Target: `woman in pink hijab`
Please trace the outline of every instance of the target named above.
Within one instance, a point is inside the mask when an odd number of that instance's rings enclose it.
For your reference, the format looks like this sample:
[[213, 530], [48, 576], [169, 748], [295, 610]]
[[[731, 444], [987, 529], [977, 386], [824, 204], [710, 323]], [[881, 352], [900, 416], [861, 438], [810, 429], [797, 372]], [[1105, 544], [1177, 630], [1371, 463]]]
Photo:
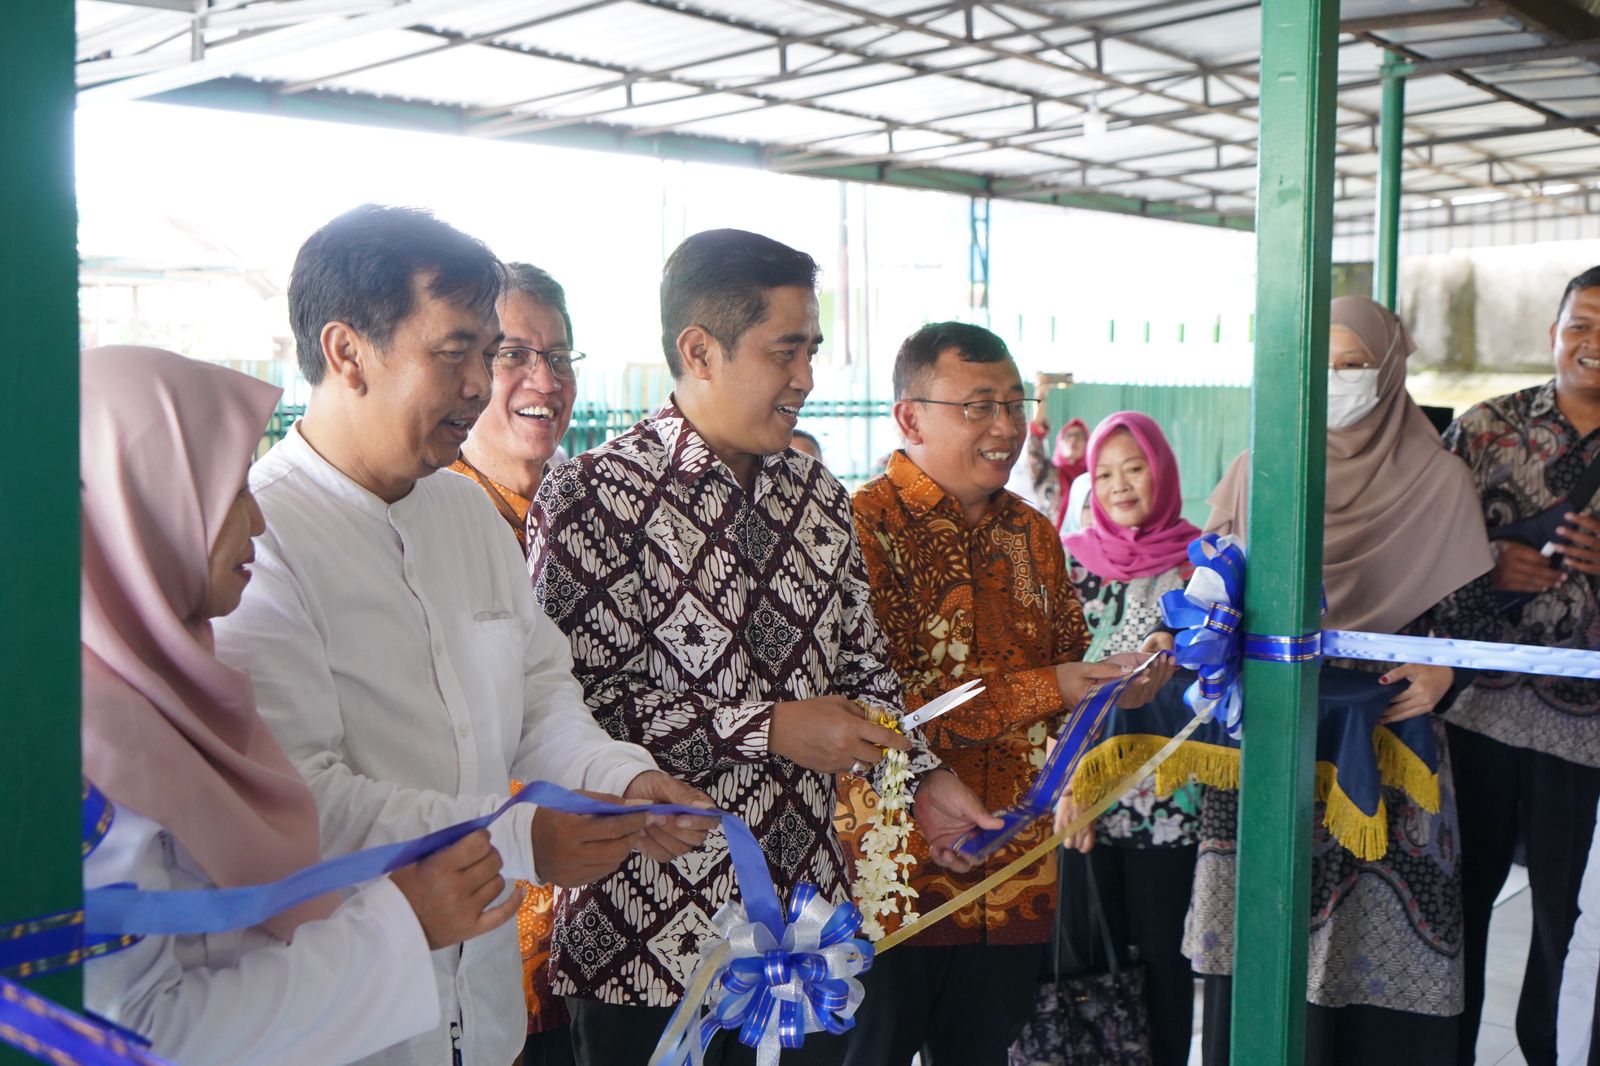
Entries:
[[[246, 472], [280, 390], [231, 370], [150, 348], [97, 348], [81, 356], [83, 769], [85, 776], [112, 804], [111, 824], [85, 861], [85, 887], [128, 882], [150, 890], [232, 887], [271, 882], [319, 860], [317, 813], [311, 794], [257, 713], [248, 678], [214, 657], [210, 619], [234, 610], [249, 579], [253, 537], [262, 531], [261, 515], [245, 486]], [[517, 898], [490, 907], [505, 886], [486, 833], [479, 833], [344, 898], [324, 897], [279, 914], [258, 927], [205, 936], [149, 937], [86, 964], [86, 1002], [92, 1010], [150, 1039], [155, 1053], [183, 1064], [345, 1063], [435, 1026], [439, 1007], [429, 953], [496, 927], [514, 914]]]
[[[1074, 845], [1086, 854], [1065, 855], [1063, 905], [1057, 919], [1078, 960], [1096, 956], [1100, 928], [1082, 908], [1091, 875], [1119, 952], [1132, 948], [1146, 967], [1145, 990], [1153, 1066], [1184, 1066], [1188, 1061], [1193, 1019], [1193, 976], [1180, 947], [1196, 858], [1200, 795], [1197, 785], [1184, 785], [1166, 799], [1157, 799], [1153, 776], [1122, 797]], [[1089, 438], [1086, 459], [1092, 524], [1062, 537], [1069, 556], [1069, 575], [1077, 591], [1092, 638], [1086, 662], [1121, 653], [1173, 650], [1174, 638], [1165, 627], [1158, 601], [1165, 592], [1182, 588], [1192, 573], [1186, 549], [1201, 531], [1182, 517], [1182, 491], [1176, 459], [1158, 423], [1143, 413], [1123, 411], [1104, 418]], [[1071, 816], [1070, 800], [1059, 813], [1058, 825]]]

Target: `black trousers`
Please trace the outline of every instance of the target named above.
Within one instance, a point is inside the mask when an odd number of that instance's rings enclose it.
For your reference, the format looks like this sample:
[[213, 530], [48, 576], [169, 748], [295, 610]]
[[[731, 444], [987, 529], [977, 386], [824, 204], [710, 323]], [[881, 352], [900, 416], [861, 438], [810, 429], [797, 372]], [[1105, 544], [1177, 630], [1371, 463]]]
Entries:
[[[1455, 1061], [1458, 1018], [1418, 1014], [1357, 1004], [1336, 1009], [1307, 1004], [1305, 1066], [1448, 1066]], [[1232, 982], [1230, 977], [1206, 975], [1204, 979], [1202, 1066], [1229, 1066]]]
[[1447, 727], [1460, 818], [1464, 920], [1465, 1009], [1460, 1019], [1458, 1066], [1472, 1066], [1483, 1007], [1488, 931], [1495, 898], [1503, 887], [1519, 837], [1523, 844], [1528, 867], [1533, 918], [1532, 933], [1516, 1016], [1516, 1031], [1520, 1049], [1529, 1066], [1554, 1066], [1556, 1012], [1561, 973], [1577, 914], [1577, 898], [1595, 822], [1596, 801], [1600, 798], [1600, 770], [1510, 745], [1455, 727]]
[[[574, 1057], [579, 1066], [645, 1066], [675, 1008], [618, 1006], [593, 1000], [568, 997], [564, 999], [570, 1015]], [[781, 1066], [839, 1066], [844, 1057], [845, 1037], [822, 1033], [807, 1034], [802, 1048], [782, 1051]], [[714, 1037], [706, 1053], [706, 1066], [755, 1066], [755, 1050], [738, 1042], [736, 1032], [723, 1030]]]
[[848, 1038], [847, 1066], [907, 1066], [920, 1051], [922, 1066], [1006, 1066], [1008, 1050], [1033, 1013], [1041, 947], [971, 945], [920, 947], [906, 944], [875, 959], [870, 970], [861, 977], [867, 993]]
[[1063, 859], [1062, 902], [1057, 915], [1063, 942], [1061, 973], [1101, 972], [1107, 967], [1101, 933], [1090, 909], [1087, 879], [1091, 870], [1113, 939], [1122, 961], [1129, 962], [1131, 946], [1145, 967], [1145, 984], [1153, 1066], [1186, 1066], [1193, 1028], [1194, 978], [1188, 959], [1182, 954], [1182, 940], [1196, 862], [1196, 846], [1133, 848], [1098, 844], [1088, 855], [1066, 850]]
[[570, 1028], [561, 1027], [527, 1035], [520, 1066], [574, 1066], [574, 1060]]

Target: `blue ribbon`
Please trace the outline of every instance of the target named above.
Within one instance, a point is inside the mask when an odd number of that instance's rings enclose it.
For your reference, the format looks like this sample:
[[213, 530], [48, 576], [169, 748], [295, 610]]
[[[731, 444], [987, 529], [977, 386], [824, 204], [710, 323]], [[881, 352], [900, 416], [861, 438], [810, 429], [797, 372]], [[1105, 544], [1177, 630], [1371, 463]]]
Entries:
[[[404, 842], [374, 847], [310, 866], [270, 884], [226, 889], [148, 891], [124, 884], [87, 891], [82, 921], [55, 922], [57, 915], [12, 927], [17, 930], [50, 922], [49, 937], [64, 937], [63, 944], [84, 943], [89, 937], [202, 934], [254, 926], [300, 903], [368, 881], [415, 862], [493, 822], [519, 803], [528, 802], [578, 815], [644, 815], [718, 817], [724, 832], [743, 902], [733, 905], [779, 944], [817, 891], [807, 884], [797, 888], [787, 921], [761, 847], [746, 822], [731, 812], [673, 804], [625, 805], [596, 800], [545, 781], [534, 781], [492, 813]], [[0, 977], [0, 1039], [49, 1061], [54, 1054], [72, 1054], [82, 1063], [135, 1063], [159, 1066], [161, 1061], [136, 1047], [116, 1029], [76, 1016]], [[808, 990], [804, 1008], [788, 1009], [781, 986], [772, 983], [781, 1031], [793, 1030], [796, 1017], [835, 1032], [849, 1027], [848, 1013], [841, 1015], [839, 977], [818, 971], [802, 954], [782, 974]], [[862, 919], [848, 903], [819, 927], [819, 944], [826, 954], [852, 938]], [[109, 804], [92, 787], [85, 795], [84, 824], [97, 826], [101, 837], [110, 824]], [[855, 952], [871, 959], [871, 944], [853, 940]]]
[[783, 913], [760, 846], [743, 820], [726, 811], [669, 804], [628, 806], [610, 803], [578, 794], [546, 781], [536, 781], [487, 815], [404, 842], [373, 847], [310, 866], [270, 884], [222, 889], [149, 891], [126, 885], [107, 886], [85, 893], [86, 930], [92, 934], [136, 934], [155, 935], [204, 934], [254, 926], [298, 904], [379, 877], [413, 863], [479, 829], [486, 828], [519, 803], [531, 802], [556, 810], [583, 815], [655, 814], [668, 816], [685, 815], [720, 818], [746, 907], [753, 917], [781, 933]]
[[44, 1062], [77, 1066], [171, 1066], [166, 1061], [156, 1056], [119, 1028], [72, 1012], [5, 978], [0, 978], [0, 1041]]
[[1093, 687], [1070, 713], [1049, 756], [1025, 795], [1017, 805], [994, 813], [1004, 823], [997, 829], [973, 828], [956, 840], [954, 850], [977, 860], [986, 859], [1040, 817], [1052, 814], [1085, 753], [1101, 734], [1108, 716], [1125, 689], [1137, 675], [1131, 674], [1112, 682], [1103, 682]]
[[1188, 553], [1196, 571], [1185, 589], [1164, 594], [1160, 604], [1169, 625], [1182, 630], [1176, 638], [1175, 656], [1179, 665], [1200, 675], [1185, 693], [1185, 703], [1196, 713], [1219, 718], [1234, 740], [1242, 734], [1242, 702], [1239, 689], [1239, 670], [1244, 659], [1286, 663], [1311, 662], [1325, 657], [1442, 665], [1454, 668], [1545, 674], [1600, 680], [1600, 652], [1573, 649], [1329, 630], [1298, 636], [1260, 635], [1240, 632], [1246, 571], [1244, 546], [1235, 538], [1206, 534], [1189, 545]]
[[[78, 908], [0, 927], [0, 978], [24, 979], [76, 966], [91, 958], [107, 955], [130, 946], [143, 938], [130, 934], [85, 934], [83, 909]], [[86, 778], [83, 783], [81, 810], [82, 854], [85, 860], [95, 851], [108, 833], [114, 818], [114, 805]]]

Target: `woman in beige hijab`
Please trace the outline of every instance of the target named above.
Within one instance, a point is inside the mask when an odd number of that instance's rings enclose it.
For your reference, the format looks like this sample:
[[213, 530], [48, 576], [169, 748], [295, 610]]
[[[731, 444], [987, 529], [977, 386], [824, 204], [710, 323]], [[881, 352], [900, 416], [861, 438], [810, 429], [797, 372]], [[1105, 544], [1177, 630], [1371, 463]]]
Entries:
[[[311, 793], [257, 713], [249, 679], [214, 656], [211, 619], [233, 611], [250, 576], [253, 538], [262, 532], [262, 517], [244, 483], [247, 469], [280, 391], [235, 371], [150, 348], [97, 348], [81, 358], [83, 775], [112, 803], [110, 820], [85, 860], [86, 888], [129, 882], [147, 890], [234, 887], [272, 882], [319, 860], [318, 819]], [[498, 857], [481, 831], [345, 898], [323, 897], [278, 914], [257, 927], [203, 936], [153, 936], [88, 961], [84, 997], [91, 1010], [149, 1039], [156, 1054], [184, 1065], [346, 1063], [435, 1026], [440, 1007], [429, 953], [499, 926], [513, 915], [518, 898], [490, 907], [503, 888]]]
[[[1406, 359], [1415, 348], [1396, 315], [1365, 297], [1343, 297], [1332, 303], [1329, 336], [1329, 392], [1323, 570], [1327, 628], [1427, 635], [1434, 606], [1493, 565], [1479, 503], [1467, 466], [1444, 450], [1436, 431], [1405, 390]], [[1440, 754], [1440, 811], [1429, 815], [1398, 789], [1383, 788], [1390, 848], [1381, 860], [1363, 861], [1330, 838], [1319, 809], [1312, 851], [1311, 933], [1308, 969], [1307, 1064], [1407, 1065], [1455, 1061], [1455, 1018], [1463, 1008], [1461, 903], [1454, 792], [1441, 722], [1431, 725]], [[1206, 983], [1204, 1062], [1227, 1062], [1238, 793], [1207, 790], [1185, 952]], [[1405, 663], [1384, 671], [1383, 683], [1409, 682], [1383, 716], [1384, 723], [1415, 717], [1448, 705], [1454, 679], [1450, 668]], [[1207, 531], [1247, 536], [1249, 457], [1246, 452], [1233, 463], [1212, 495]], [[1377, 664], [1339, 664], [1382, 671]]]

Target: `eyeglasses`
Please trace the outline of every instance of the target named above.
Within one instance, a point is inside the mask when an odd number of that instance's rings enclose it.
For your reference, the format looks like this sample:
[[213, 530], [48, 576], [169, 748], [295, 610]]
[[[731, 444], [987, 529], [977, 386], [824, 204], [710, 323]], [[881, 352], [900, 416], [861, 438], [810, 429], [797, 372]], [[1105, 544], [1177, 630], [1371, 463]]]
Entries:
[[527, 369], [541, 358], [556, 379], [565, 381], [575, 379], [575, 364], [586, 358], [586, 353], [568, 348], [555, 348], [544, 350], [528, 347], [501, 347], [492, 360], [492, 366], [495, 371], [520, 372]]
[[1013, 422], [1020, 425], [1029, 422], [1036, 412], [1040, 401], [1035, 398], [1026, 398], [1007, 401], [983, 400], [963, 402], [913, 398], [908, 398], [908, 402], [960, 407], [966, 423], [992, 423], [998, 421], [1002, 408]]

